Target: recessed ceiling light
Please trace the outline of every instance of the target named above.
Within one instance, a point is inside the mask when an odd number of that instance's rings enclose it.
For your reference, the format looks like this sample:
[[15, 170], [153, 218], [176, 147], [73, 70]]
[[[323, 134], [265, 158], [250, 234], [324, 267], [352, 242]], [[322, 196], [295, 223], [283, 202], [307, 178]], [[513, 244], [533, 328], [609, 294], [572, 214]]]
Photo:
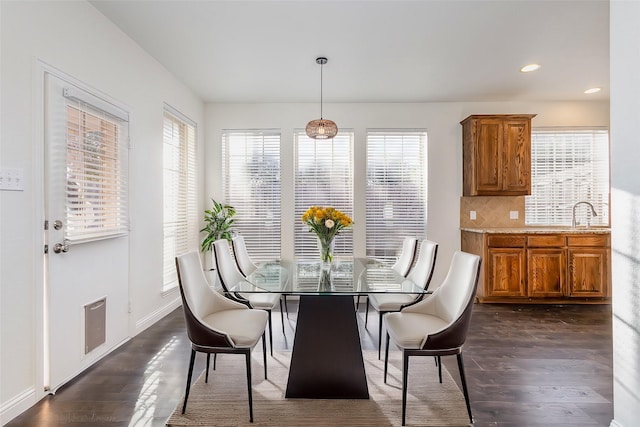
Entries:
[[590, 88], [584, 91], [585, 94], [591, 94], [596, 93], [602, 90], [601, 89], [600, 87], [593, 87], [595, 88]]
[[528, 64], [521, 68], [520, 71], [524, 73], [530, 72], [538, 70], [541, 66], [538, 64]]

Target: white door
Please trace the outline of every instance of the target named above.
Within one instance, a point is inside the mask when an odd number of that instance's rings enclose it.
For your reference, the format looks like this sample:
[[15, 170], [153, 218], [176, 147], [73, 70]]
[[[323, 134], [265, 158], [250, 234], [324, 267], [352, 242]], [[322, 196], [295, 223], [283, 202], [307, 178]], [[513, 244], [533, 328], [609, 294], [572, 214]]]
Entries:
[[128, 147], [121, 148], [118, 144], [128, 144], [128, 116], [125, 111], [73, 84], [49, 73], [45, 73], [44, 107], [45, 133], [45, 238], [48, 249], [45, 255], [45, 383], [52, 392], [128, 338], [128, 253], [128, 220], [127, 205]]

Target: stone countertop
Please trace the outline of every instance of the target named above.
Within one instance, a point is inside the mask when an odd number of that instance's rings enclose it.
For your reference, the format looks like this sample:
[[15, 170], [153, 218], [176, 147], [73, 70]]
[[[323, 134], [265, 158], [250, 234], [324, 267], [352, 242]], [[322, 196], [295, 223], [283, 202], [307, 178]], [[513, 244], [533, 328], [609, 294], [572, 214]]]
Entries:
[[542, 226], [540, 227], [529, 227], [507, 228], [475, 228], [463, 227], [459, 229], [462, 231], [485, 234], [538, 234], [561, 233], [572, 234], [610, 234], [610, 227], [578, 227], [574, 228], [567, 226], [548, 226], [546, 227]]

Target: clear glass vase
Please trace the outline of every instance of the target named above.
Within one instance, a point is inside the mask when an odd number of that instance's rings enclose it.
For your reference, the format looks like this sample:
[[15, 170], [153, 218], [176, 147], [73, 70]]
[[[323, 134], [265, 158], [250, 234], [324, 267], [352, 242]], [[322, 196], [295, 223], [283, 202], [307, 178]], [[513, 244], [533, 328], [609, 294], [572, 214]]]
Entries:
[[320, 259], [324, 264], [328, 263], [330, 266], [333, 259], [334, 244], [334, 240], [330, 238], [330, 240], [318, 237], [317, 244], [318, 242], [318, 248], [320, 255]]
[[318, 286], [318, 292], [333, 292], [333, 285], [331, 273], [330, 269], [327, 270], [323, 269], [320, 273], [319, 281]]

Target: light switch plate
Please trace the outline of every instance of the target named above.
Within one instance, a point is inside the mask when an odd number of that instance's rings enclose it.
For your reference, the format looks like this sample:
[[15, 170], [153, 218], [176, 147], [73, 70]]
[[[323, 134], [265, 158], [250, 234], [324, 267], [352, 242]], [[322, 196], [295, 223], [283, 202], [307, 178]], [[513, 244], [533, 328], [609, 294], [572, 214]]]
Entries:
[[517, 211], [510, 211], [509, 215], [511, 220], [517, 220], [519, 217], [519, 212]]
[[23, 176], [23, 170], [14, 168], [2, 168], [0, 171], [0, 190], [17, 191], [24, 191]]
[[476, 212], [475, 210], [471, 210], [470, 213], [470, 220], [476, 220]]

